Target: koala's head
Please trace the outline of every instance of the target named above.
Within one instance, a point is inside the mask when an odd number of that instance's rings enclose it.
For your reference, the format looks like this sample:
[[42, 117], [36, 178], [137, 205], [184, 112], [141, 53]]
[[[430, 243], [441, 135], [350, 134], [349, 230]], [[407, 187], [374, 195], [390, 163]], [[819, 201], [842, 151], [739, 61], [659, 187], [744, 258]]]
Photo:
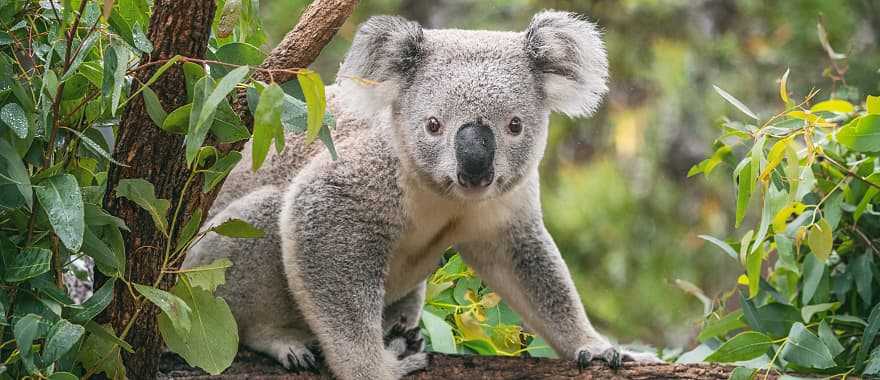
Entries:
[[365, 115], [371, 115], [391, 106], [396, 146], [402, 162], [425, 184], [438, 193], [451, 198], [468, 199], [486, 199], [510, 191], [530, 175], [535, 174], [546, 144], [549, 115], [552, 110], [572, 116], [589, 116], [594, 112], [607, 90], [607, 59], [600, 33], [595, 25], [572, 13], [548, 11], [536, 15], [525, 32], [504, 32], [449, 30], [423, 30], [419, 24], [397, 17], [373, 17], [361, 26], [339, 74], [341, 93], [348, 106]]

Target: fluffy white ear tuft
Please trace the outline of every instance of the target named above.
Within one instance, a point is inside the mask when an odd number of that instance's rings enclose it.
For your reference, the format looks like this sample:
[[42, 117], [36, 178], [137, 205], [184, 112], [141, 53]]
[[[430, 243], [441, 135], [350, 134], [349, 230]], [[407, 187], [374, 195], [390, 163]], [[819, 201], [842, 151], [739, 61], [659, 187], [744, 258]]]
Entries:
[[423, 55], [422, 47], [423, 31], [419, 24], [400, 17], [384, 16], [371, 17], [360, 26], [349, 52], [341, 66], [337, 76], [337, 80], [345, 107], [362, 115], [368, 115], [383, 109], [391, 104], [397, 96], [400, 86], [411, 74]]
[[537, 71], [543, 75], [543, 82], [547, 103], [551, 110], [563, 113], [571, 117], [590, 116], [595, 112], [607, 92], [608, 66], [607, 57], [601, 34], [596, 25], [573, 13], [553, 11], [545, 11], [535, 15], [525, 34], [526, 51]]

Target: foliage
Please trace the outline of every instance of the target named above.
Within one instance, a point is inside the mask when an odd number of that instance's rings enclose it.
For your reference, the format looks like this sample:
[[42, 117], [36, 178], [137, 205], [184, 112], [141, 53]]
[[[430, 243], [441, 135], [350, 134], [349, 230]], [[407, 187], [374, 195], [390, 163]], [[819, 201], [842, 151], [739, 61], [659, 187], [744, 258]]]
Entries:
[[543, 339], [523, 329], [521, 320], [498, 295], [489, 289], [462, 260], [454, 249], [449, 249], [444, 256], [444, 263], [430, 278], [427, 283], [426, 302], [422, 312], [421, 323], [422, 334], [428, 341], [426, 349], [437, 352], [456, 354], [468, 354], [514, 356], [519, 356], [526, 352], [532, 357], [557, 357]]
[[[715, 142], [713, 155], [693, 168], [688, 175], [710, 174], [722, 163], [730, 163], [737, 194], [735, 225], [747, 231], [729, 241], [704, 237], [742, 267], [737, 289], [727, 292], [703, 325], [698, 350], [707, 361], [738, 363], [746, 367], [777, 371], [813, 372], [826, 375], [878, 375], [880, 348], [875, 344], [880, 318], [877, 254], [877, 238], [880, 234], [880, 199], [880, 160], [880, 96], [859, 97], [857, 90], [842, 79], [846, 76], [846, 57], [834, 52], [826, 40], [822, 42], [831, 62], [832, 91], [822, 100], [819, 89], [810, 92], [802, 99], [792, 94], [789, 84], [800, 79], [786, 71], [779, 81], [778, 92], [782, 105], [778, 114], [762, 117], [732, 95], [716, 87], [717, 92], [747, 118], [723, 119], [721, 136]], [[730, 298], [739, 305], [735, 311], [724, 311]], [[826, 33], [819, 24], [820, 39]]]
[[[283, 148], [283, 131], [307, 132], [310, 138], [326, 135], [334, 120], [324, 115], [323, 83], [316, 73], [306, 70], [286, 70], [300, 75], [300, 80], [283, 84], [258, 82], [251, 79], [265, 55], [256, 48], [265, 41], [257, 15], [257, 1], [219, 1], [207, 60], [179, 56], [138, 66], [138, 58], [154, 49], [146, 35], [152, 3], [146, 0], [115, 1], [81, 0], [46, 1], [14, 0], [0, 2], [0, 209], [0, 379], [89, 377], [99, 372], [116, 379], [126, 376], [120, 353], [134, 349], [124, 341], [130, 327], [148, 301], [160, 307], [159, 329], [169, 348], [210, 373], [219, 373], [230, 364], [239, 344], [235, 324], [226, 302], [212, 294], [230, 263], [224, 260], [204, 267], [175, 271], [188, 247], [210, 231], [232, 237], [250, 238], [261, 236], [262, 232], [237, 219], [198, 231], [203, 218], [200, 211], [180, 226], [177, 217], [184, 207], [179, 200], [159, 199], [152, 184], [142, 179], [124, 179], [114, 188], [107, 188], [107, 172], [111, 165], [120, 165], [110, 155], [123, 110], [141, 95], [152, 122], [167, 132], [185, 136], [186, 156], [191, 172], [183, 193], [199, 175], [205, 179], [202, 191], [213, 191], [241, 157], [237, 151], [222, 155], [205, 141], [227, 143], [252, 138], [229, 102], [238, 89], [248, 89], [248, 101], [256, 120], [253, 144], [269, 148], [274, 138], [277, 150]], [[105, 195], [130, 199], [150, 215], [158, 231], [166, 236], [166, 244], [149, 254], [163, 255], [162, 275], [152, 284], [135, 284], [126, 277], [125, 223], [102, 208]], [[62, 277], [75, 275], [74, 263], [89, 256], [109, 281], [80, 304], [68, 297]], [[112, 301], [114, 284], [122, 284], [139, 306], [122, 332], [92, 321]], [[164, 108], [152, 86], [172, 67], [184, 69], [189, 103], [172, 111]], [[166, 273], [180, 274], [178, 284], [169, 291], [156, 288]], [[148, 80], [140, 84], [135, 74], [143, 70], [154, 70]], [[254, 162], [261, 162], [268, 151], [255, 152]], [[294, 118], [277, 114], [282, 107]]]

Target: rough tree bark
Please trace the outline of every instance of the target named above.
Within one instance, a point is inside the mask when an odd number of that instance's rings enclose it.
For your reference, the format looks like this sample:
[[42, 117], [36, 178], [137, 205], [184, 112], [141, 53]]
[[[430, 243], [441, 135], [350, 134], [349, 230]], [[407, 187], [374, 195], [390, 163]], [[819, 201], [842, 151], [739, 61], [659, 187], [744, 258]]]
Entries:
[[[130, 230], [126, 240], [126, 276], [132, 283], [153, 284], [162, 265], [165, 237], [155, 227], [149, 214], [130, 201], [116, 198], [113, 191], [121, 178], [143, 178], [154, 185], [159, 198], [176, 200], [183, 196], [192, 201], [185, 204], [196, 206], [206, 201], [197, 186], [190, 194], [180, 194], [181, 189], [189, 174], [185, 160], [185, 149], [182, 136], [165, 133], [153, 124], [147, 113], [142, 97], [137, 97], [129, 104], [122, 118], [114, 151], [114, 159], [128, 166], [114, 165], [109, 169], [107, 190], [104, 201], [105, 208], [111, 213], [123, 219]], [[149, 37], [154, 46], [154, 52], [142, 58], [142, 62], [168, 59], [175, 55], [202, 58], [206, 51], [216, 0], [156, 0], [150, 22]], [[126, 340], [136, 349], [133, 354], [123, 353], [128, 376], [133, 379], [146, 379], [154, 377], [163, 344], [157, 330], [156, 315], [157, 309], [148, 305], [129, 330]], [[138, 306], [122, 282], [117, 282], [112, 302], [98, 319], [103, 322], [110, 322], [117, 333], [122, 333]], [[179, 66], [168, 70], [152, 87], [159, 97], [164, 109], [172, 110], [185, 104], [187, 100], [183, 73]], [[154, 69], [140, 71], [135, 75], [142, 84], [153, 74]], [[160, 286], [166, 290], [173, 284], [174, 278], [168, 275]], [[190, 212], [181, 214], [181, 220], [188, 219]]]
[[[438, 354], [429, 354], [429, 363], [426, 370], [417, 372], [405, 378], [411, 380], [490, 379], [494, 380], [509, 379], [610, 379], [616, 380], [669, 379], [696, 379], [717, 380], [728, 379], [735, 367], [712, 364], [641, 364], [625, 363], [623, 368], [614, 371], [597, 362], [594, 366], [582, 370], [577, 368], [574, 362], [555, 359], [472, 356], [453, 356]], [[164, 356], [161, 365], [159, 379], [209, 379], [226, 380], [239, 379], [306, 380], [331, 379], [326, 370], [319, 374], [289, 372], [267, 357], [247, 351], [242, 351], [231, 368], [218, 376], [210, 376], [199, 370], [189, 367], [180, 359], [172, 354]], [[770, 374], [766, 379], [777, 379], [776, 374]]]
[[[127, 166], [112, 166], [108, 176], [108, 184], [104, 202], [107, 210], [124, 220], [131, 231], [127, 234], [126, 256], [127, 260], [126, 277], [134, 283], [151, 284], [158, 278], [162, 262], [162, 249], [166, 242], [164, 235], [155, 228], [149, 214], [128, 200], [115, 198], [113, 191], [122, 178], [143, 178], [154, 185], [157, 197], [171, 200], [175, 206], [182, 198], [186, 209], [179, 213], [177, 225], [182, 226], [195, 210], [201, 209], [206, 215], [220, 188], [211, 193], [201, 193], [201, 175], [183, 193], [183, 187], [190, 173], [186, 164], [183, 137], [162, 132], [150, 121], [142, 97], [137, 97], [130, 104], [123, 115], [113, 157]], [[156, 0], [150, 22], [149, 37], [155, 48], [152, 54], [143, 57], [142, 63], [168, 59], [175, 55], [197, 58], [204, 58], [215, 8], [215, 0]], [[316, 0], [306, 9], [299, 22], [265, 61], [262, 68], [275, 69], [308, 67], [355, 8], [357, 0]], [[128, 376], [133, 379], [150, 379], [155, 377], [163, 343], [158, 333], [156, 319], [157, 308], [146, 304], [125, 339], [136, 349], [133, 354], [123, 353]], [[183, 71], [176, 67], [170, 69], [152, 87], [166, 110], [175, 109], [187, 103]], [[122, 283], [117, 283], [113, 301], [98, 320], [109, 323], [121, 334], [139, 306]], [[250, 130], [252, 120], [243, 104], [237, 104], [237, 109]], [[156, 66], [135, 74], [142, 84], [152, 75]], [[176, 281], [174, 275], [164, 275], [160, 288], [167, 289]], [[222, 151], [241, 150], [244, 142], [221, 147]], [[272, 79], [282, 81], [291, 78], [277, 75]], [[171, 231], [171, 239], [175, 239], [178, 231]], [[257, 79], [267, 79], [259, 73]]]

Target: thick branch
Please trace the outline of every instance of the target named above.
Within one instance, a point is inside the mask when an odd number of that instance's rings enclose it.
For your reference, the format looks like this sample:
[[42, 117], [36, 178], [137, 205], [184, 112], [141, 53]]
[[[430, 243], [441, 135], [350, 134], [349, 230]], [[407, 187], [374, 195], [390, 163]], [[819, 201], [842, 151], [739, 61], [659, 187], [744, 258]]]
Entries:
[[[584, 370], [578, 369], [574, 362], [555, 359], [472, 356], [453, 356], [438, 354], [430, 354], [428, 369], [409, 375], [406, 379], [421, 380], [481, 379], [613, 379], [617, 380], [636, 379], [728, 379], [734, 367], [709, 364], [643, 364], [625, 363], [623, 368], [614, 371], [598, 362], [593, 366]], [[189, 367], [179, 358], [172, 354], [164, 356], [161, 365], [160, 379], [218, 379], [222, 380], [241, 379], [306, 380], [331, 378], [325, 369], [319, 374], [289, 372], [265, 356], [242, 350], [232, 367], [219, 376], [209, 376], [199, 370]], [[777, 379], [773, 373], [767, 379]]]

